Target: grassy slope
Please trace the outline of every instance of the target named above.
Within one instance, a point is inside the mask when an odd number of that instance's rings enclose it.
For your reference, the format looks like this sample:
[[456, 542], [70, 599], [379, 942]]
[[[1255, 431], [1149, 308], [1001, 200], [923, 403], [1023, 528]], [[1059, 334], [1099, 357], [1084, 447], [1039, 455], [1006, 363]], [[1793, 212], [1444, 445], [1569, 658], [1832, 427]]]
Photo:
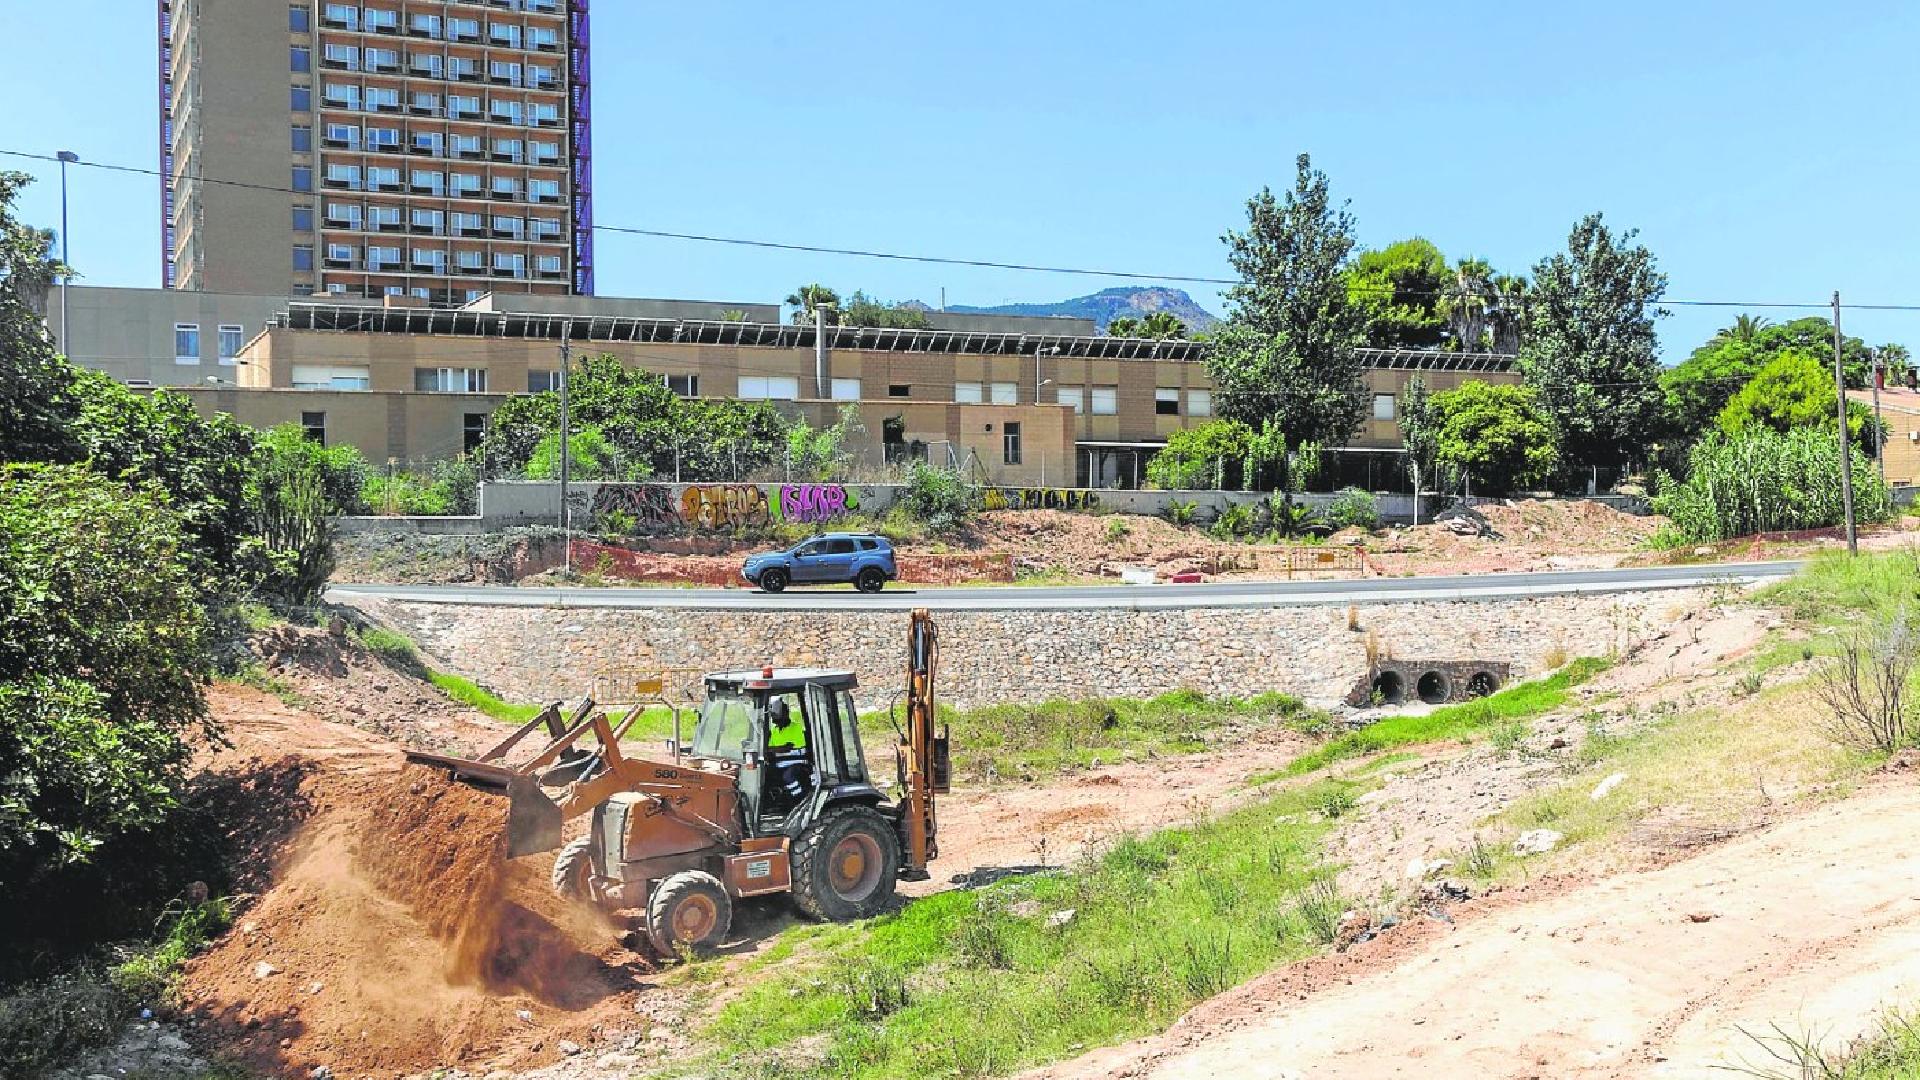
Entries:
[[1424, 715], [1392, 716], [1337, 737], [1291, 763], [1286, 770], [1278, 774], [1253, 778], [1252, 783], [1307, 774], [1339, 761], [1405, 745], [1459, 739], [1494, 728], [1503, 721], [1523, 720], [1557, 709], [1571, 700], [1571, 690], [1609, 666], [1607, 661], [1596, 658], [1578, 658], [1547, 678], [1518, 684], [1482, 699], [1438, 708]]
[[[1317, 847], [1331, 816], [1352, 805], [1352, 785], [1328, 781], [1285, 793], [1210, 821], [1120, 841], [1107, 852], [1061, 874], [1010, 879], [980, 890], [941, 893], [869, 923], [794, 928], [764, 958], [727, 977], [745, 985], [703, 1032], [714, 1052], [690, 1068], [701, 1075], [898, 1077], [994, 1075], [1163, 1028], [1192, 1004], [1327, 943], [1344, 905]], [[1050, 925], [1050, 916], [1071, 910], [1063, 925]]]

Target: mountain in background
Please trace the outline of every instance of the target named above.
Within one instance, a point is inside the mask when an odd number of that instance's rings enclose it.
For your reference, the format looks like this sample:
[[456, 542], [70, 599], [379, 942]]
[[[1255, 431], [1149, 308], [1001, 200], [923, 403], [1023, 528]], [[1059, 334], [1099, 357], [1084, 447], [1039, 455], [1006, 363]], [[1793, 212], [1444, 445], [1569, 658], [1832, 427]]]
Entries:
[[1092, 319], [1103, 333], [1112, 319], [1118, 316], [1140, 317], [1156, 311], [1166, 311], [1177, 317], [1193, 332], [1210, 330], [1220, 319], [1199, 306], [1184, 290], [1152, 287], [1117, 287], [1053, 303], [1019, 303], [994, 306], [950, 306], [946, 310], [957, 313], [993, 314], [1028, 316], [1066, 316]]

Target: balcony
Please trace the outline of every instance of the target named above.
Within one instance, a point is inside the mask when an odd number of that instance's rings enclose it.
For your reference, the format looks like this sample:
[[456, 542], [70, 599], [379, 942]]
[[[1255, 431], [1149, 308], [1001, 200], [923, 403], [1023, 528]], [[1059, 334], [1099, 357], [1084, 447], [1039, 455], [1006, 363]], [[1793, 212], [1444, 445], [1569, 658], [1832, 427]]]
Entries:
[[337, 258], [329, 256], [324, 261], [324, 265], [327, 269], [348, 270], [357, 268], [357, 259], [351, 258]]
[[406, 231], [406, 225], [400, 220], [382, 220], [371, 223], [374, 231], [381, 233], [398, 233]]
[[423, 263], [416, 261], [411, 264], [412, 272], [418, 274], [427, 274], [444, 276], [447, 272], [444, 264]]
[[538, 275], [541, 279], [548, 280], [563, 279], [567, 277], [567, 273], [564, 267], [559, 269], [553, 269], [541, 270]]
[[491, 238], [500, 239], [512, 240], [517, 242], [521, 240], [522, 234], [519, 232], [511, 229], [495, 226], [490, 231]]
[[484, 238], [486, 234], [486, 229], [482, 226], [463, 226], [456, 227], [455, 236], [470, 238]]
[[417, 235], [427, 235], [438, 236], [444, 234], [444, 226], [436, 223], [425, 224], [418, 222], [412, 222], [409, 227], [410, 232]]
[[517, 190], [510, 190], [492, 189], [490, 192], [490, 198], [497, 201], [504, 201], [511, 202], [520, 200], [522, 194]]
[[370, 183], [368, 189], [375, 191], [391, 193], [398, 193], [404, 190], [403, 184], [398, 180], [382, 181], [375, 183]]
[[437, 117], [442, 113], [438, 103], [432, 102], [413, 101], [409, 105], [408, 112], [414, 116]]
[[362, 190], [361, 183], [358, 179], [329, 177], [323, 180], [323, 186], [330, 189], [356, 191]]
[[356, 139], [333, 136], [323, 136], [321, 142], [324, 147], [337, 149], [358, 150], [358, 143]]
[[495, 149], [490, 154], [491, 160], [495, 162], [520, 164], [523, 156], [520, 152]]
[[415, 142], [410, 145], [410, 153], [417, 155], [430, 156], [441, 156], [443, 148], [437, 144]]

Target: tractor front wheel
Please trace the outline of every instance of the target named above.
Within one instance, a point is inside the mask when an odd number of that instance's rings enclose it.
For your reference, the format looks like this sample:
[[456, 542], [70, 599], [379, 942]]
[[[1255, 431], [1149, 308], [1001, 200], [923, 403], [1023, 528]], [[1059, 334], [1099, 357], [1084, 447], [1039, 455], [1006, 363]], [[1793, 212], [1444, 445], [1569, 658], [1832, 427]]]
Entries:
[[650, 942], [662, 956], [671, 957], [685, 949], [697, 954], [709, 952], [723, 943], [731, 926], [732, 902], [721, 882], [711, 874], [698, 871], [685, 871], [664, 879], [651, 893], [647, 908], [646, 928]]
[[889, 822], [876, 811], [866, 806], [844, 806], [830, 809], [795, 841], [791, 850], [792, 893], [795, 903], [807, 916], [826, 921], [843, 921], [877, 915], [887, 908], [894, 894], [900, 858], [898, 834]]
[[551, 882], [554, 889], [563, 898], [584, 903], [596, 903], [601, 898], [592, 883], [591, 836], [585, 836], [568, 843], [557, 854], [551, 874]]

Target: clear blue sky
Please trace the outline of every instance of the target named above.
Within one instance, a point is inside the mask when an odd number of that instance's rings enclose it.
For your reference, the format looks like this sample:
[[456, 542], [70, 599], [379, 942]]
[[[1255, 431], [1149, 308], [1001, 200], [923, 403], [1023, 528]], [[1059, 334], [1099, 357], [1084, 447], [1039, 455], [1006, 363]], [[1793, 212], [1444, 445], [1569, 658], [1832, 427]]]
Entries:
[[[1910, 85], [1920, 9], [1907, 4], [1661, 3], [1582, 5], [1285, 4], [1240, 0], [1183, 5], [983, 0], [967, 4], [677, 4], [601, 0], [594, 19], [597, 217], [603, 223], [865, 248], [1175, 274], [1225, 275], [1219, 233], [1239, 223], [1249, 192], [1290, 182], [1294, 154], [1309, 151], [1356, 213], [1363, 244], [1425, 234], [1451, 256], [1481, 255], [1503, 271], [1525, 271], [1588, 210], [1641, 230], [1679, 298], [1763, 301], [1920, 301], [1920, 229], [1911, 198], [1920, 166], [1920, 117]], [[0, 1], [6, 7], [0, 148], [74, 151], [91, 160], [150, 166], [156, 161], [155, 19], [152, 0]], [[773, 302], [808, 279], [891, 298], [978, 304], [1058, 299], [1125, 282], [748, 250], [602, 234], [597, 247], [602, 294]], [[158, 284], [157, 184], [149, 178], [74, 170], [73, 259], [91, 284]], [[1675, 360], [1735, 313], [1681, 308], [1662, 324], [1663, 349]], [[1920, 345], [1920, 313], [1848, 314], [1848, 332]], [[53, 225], [59, 210], [51, 166], [0, 158], [47, 178], [26, 195], [26, 216]]]

